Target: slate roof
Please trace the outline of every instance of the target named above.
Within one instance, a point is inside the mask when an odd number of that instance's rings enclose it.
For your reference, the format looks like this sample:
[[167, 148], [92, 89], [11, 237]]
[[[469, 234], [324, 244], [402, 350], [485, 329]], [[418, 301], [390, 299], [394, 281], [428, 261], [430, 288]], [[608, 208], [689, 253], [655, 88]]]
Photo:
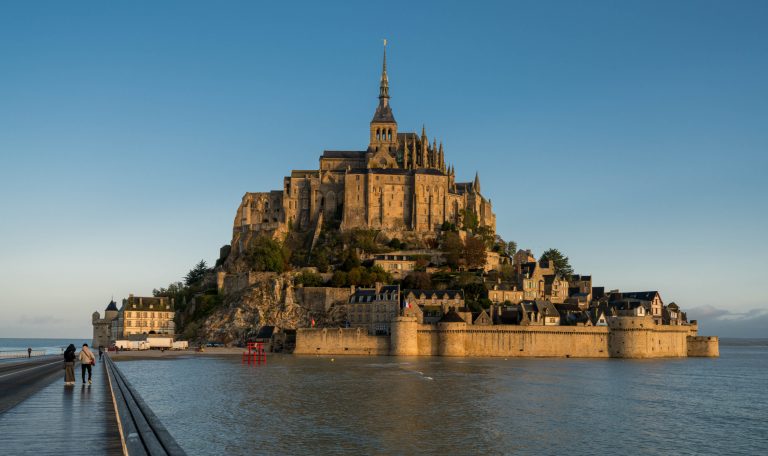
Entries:
[[407, 289], [403, 291], [403, 296], [407, 296], [412, 293], [415, 297], [419, 298], [423, 292], [426, 298], [430, 298], [434, 293], [438, 299], [454, 299], [457, 297], [464, 300], [463, 290], [437, 290]]
[[461, 318], [456, 311], [450, 310], [452, 311], [447, 312], [438, 322], [438, 323], [442, 322], [447, 323], [465, 323], [465, 320]]
[[344, 158], [361, 159], [365, 157], [366, 151], [351, 151], [329, 150], [324, 150], [322, 157], [325, 158]]
[[658, 296], [658, 291], [643, 291], [641, 292], [625, 292], [621, 293], [622, 297], [624, 298], [645, 300], [646, 301], [652, 301], [657, 294]]
[[375, 113], [371, 122], [396, 122], [390, 105], [387, 103], [386, 105], [380, 102], [376, 109]]
[[108, 311], [118, 311], [118, 309], [115, 301], [113, 300], [111, 300], [105, 310]]
[[559, 317], [560, 315], [554, 305], [548, 300], [536, 300], [535, 303], [539, 313], [540, 314], [547, 317]]

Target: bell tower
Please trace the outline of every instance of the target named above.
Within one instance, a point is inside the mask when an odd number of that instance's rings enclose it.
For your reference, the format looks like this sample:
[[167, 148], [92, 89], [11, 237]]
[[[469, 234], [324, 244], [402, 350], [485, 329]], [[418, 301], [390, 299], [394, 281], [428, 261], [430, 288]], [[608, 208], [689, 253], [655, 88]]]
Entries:
[[385, 38], [384, 43], [384, 49], [382, 71], [380, 83], [379, 98], [379, 102], [372, 120], [370, 123], [370, 134], [369, 151], [377, 151], [383, 148], [387, 150], [397, 145], [397, 124], [393, 115], [389, 102], [390, 101], [388, 79], [386, 69], [386, 46], [387, 42]]

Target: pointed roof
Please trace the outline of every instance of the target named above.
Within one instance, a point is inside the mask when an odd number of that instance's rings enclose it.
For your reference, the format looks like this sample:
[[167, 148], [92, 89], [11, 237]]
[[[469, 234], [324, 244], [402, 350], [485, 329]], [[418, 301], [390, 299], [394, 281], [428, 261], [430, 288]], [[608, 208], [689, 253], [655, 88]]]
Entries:
[[473, 189], [476, 191], [474, 192], [480, 193], [480, 184], [479, 175], [476, 171], [476, 173], [473, 184]]
[[396, 123], [396, 122], [389, 104], [389, 93], [388, 78], [386, 70], [386, 40], [384, 40], [384, 49], [382, 69], [380, 84], [379, 103], [377, 107], [373, 118], [371, 122], [377, 122]]
[[108, 311], [118, 311], [118, 309], [115, 301], [112, 299], [109, 303], [105, 310]]

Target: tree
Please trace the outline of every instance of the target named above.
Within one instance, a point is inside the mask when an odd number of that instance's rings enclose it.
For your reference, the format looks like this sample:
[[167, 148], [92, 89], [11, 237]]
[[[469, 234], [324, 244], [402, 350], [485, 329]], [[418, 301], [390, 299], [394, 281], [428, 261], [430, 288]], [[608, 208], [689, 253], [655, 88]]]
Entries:
[[347, 273], [343, 271], [335, 271], [332, 276], [331, 283], [334, 287], [342, 287], [347, 286]]
[[517, 252], [517, 243], [514, 241], [509, 241], [506, 245], [506, 254], [511, 257], [512, 256]]
[[478, 227], [478, 217], [469, 207], [460, 212], [461, 216], [462, 229], [474, 232]]
[[257, 271], [267, 271], [280, 273], [286, 271], [290, 256], [280, 243], [269, 237], [265, 236], [260, 236], [254, 241], [252, 246], [248, 250], [246, 256], [246, 260], [250, 268]]
[[301, 284], [306, 287], [318, 287], [323, 286], [324, 282], [322, 278], [319, 274], [313, 272], [307, 271], [302, 271], [296, 278], [296, 283]]
[[433, 284], [431, 278], [429, 274], [425, 272], [420, 272], [412, 272], [405, 277], [401, 285], [401, 289], [433, 289]]
[[463, 255], [464, 245], [457, 232], [446, 232], [444, 235], [442, 249], [445, 254], [445, 258], [448, 265], [453, 269], [458, 269], [459, 261]]
[[480, 237], [472, 236], [468, 236], [464, 244], [464, 257], [467, 263], [467, 267], [471, 269], [477, 268], [481, 268], [485, 265], [486, 257], [486, 243]]
[[562, 254], [559, 250], [551, 248], [545, 251], [540, 258], [540, 262], [547, 261], [553, 263], [555, 273], [559, 273], [563, 278], [568, 279], [574, 273], [573, 269], [569, 263], [568, 257]]
[[196, 266], [187, 273], [185, 277], [185, 285], [189, 286], [197, 283], [202, 280], [206, 273], [211, 272], [204, 260], [201, 260]]

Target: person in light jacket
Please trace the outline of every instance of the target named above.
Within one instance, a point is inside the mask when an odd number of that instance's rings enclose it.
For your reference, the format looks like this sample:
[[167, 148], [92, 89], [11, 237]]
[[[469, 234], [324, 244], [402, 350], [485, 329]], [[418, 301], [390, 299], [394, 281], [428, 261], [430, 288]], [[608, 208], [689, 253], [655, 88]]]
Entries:
[[76, 349], [74, 344], [70, 344], [64, 352], [63, 356], [64, 358], [65, 380], [65, 386], [71, 386], [75, 384], [74, 364], [76, 357]]
[[85, 374], [87, 369], [88, 375], [88, 385], [92, 384], [92, 365], [95, 364], [95, 358], [88, 346], [88, 344], [83, 344], [79, 357], [81, 365], [82, 379], [82, 383], [85, 384]]

